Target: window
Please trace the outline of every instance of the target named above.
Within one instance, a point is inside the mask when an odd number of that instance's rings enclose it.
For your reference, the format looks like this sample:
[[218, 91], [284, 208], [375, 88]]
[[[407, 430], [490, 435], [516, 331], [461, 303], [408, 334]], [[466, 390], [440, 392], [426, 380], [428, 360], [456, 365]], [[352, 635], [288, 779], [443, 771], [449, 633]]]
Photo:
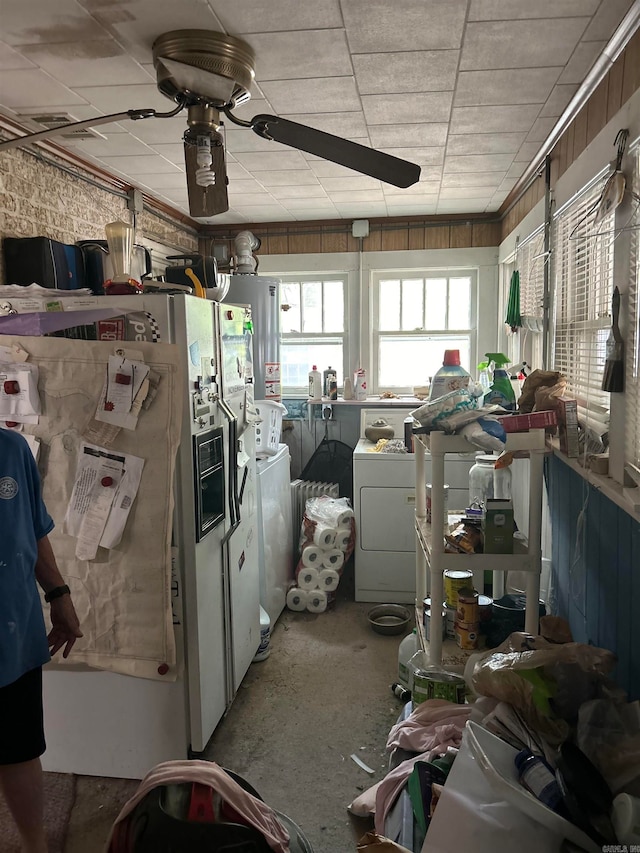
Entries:
[[462, 366], [474, 374], [476, 363], [475, 339], [477, 271], [473, 270], [430, 270], [405, 274], [382, 272], [374, 273], [373, 310], [373, 341], [374, 377], [377, 381], [374, 393], [381, 390], [410, 391], [415, 386], [424, 385], [442, 365], [444, 350], [459, 349]]
[[327, 275], [281, 276], [280, 300], [281, 304], [281, 364], [283, 392], [295, 395], [308, 394], [308, 374], [314, 364], [322, 371], [330, 366], [336, 370], [338, 385], [342, 385], [344, 371], [346, 275]]
[[633, 183], [634, 199], [634, 213], [631, 220], [632, 229], [630, 233], [630, 281], [628, 295], [628, 322], [625, 387], [626, 406], [625, 434], [625, 460], [632, 468], [636, 475], [640, 475], [640, 253], [639, 249], [640, 235], [637, 225], [640, 218], [640, 144], [635, 153], [635, 163]]
[[602, 433], [608, 420], [609, 394], [601, 389], [606, 357], [606, 342], [609, 335], [613, 272], [614, 213], [607, 214], [598, 224], [594, 223], [595, 211], [605, 183], [605, 178], [599, 178], [561, 209], [556, 215], [554, 225], [554, 315], [553, 358], [554, 368], [566, 375], [570, 393], [576, 397], [584, 419]]

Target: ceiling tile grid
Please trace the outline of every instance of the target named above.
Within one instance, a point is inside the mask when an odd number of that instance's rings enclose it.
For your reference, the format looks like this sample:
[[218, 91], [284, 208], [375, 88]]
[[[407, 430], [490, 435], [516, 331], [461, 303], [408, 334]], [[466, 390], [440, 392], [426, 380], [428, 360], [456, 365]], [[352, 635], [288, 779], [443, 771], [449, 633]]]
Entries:
[[[185, 28], [214, 29], [244, 38], [256, 53], [256, 76], [251, 101], [235, 110], [244, 121], [259, 113], [275, 114], [420, 164], [422, 171], [420, 182], [404, 191], [320, 158], [259, 137], [250, 130], [224, 122], [230, 210], [209, 220], [218, 223], [486, 212], [497, 210], [540, 148], [631, 5], [632, 0], [376, 0], [183, 0], [177, 5], [150, 0], [55, 0], [0, 0], [0, 112], [31, 130], [42, 129], [29, 118], [39, 114], [61, 113], [75, 120], [142, 107], [171, 110], [171, 103], [157, 91], [151, 48], [156, 37], [166, 31]], [[184, 114], [168, 119], [119, 122], [100, 126], [94, 138], [59, 143], [184, 212], [189, 212], [181, 141], [186, 125]]]

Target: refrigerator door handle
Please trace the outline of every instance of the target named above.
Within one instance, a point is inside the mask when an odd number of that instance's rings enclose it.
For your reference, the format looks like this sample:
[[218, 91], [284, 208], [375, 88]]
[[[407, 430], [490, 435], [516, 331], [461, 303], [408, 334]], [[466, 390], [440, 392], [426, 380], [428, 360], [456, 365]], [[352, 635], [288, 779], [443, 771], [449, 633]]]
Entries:
[[248, 475], [248, 469], [249, 468], [245, 467], [241, 487], [239, 493], [239, 504], [242, 505], [244, 491]]
[[231, 524], [229, 529], [223, 538], [223, 545], [227, 542], [239, 526], [241, 521], [240, 514], [240, 507], [238, 497], [237, 458], [237, 418], [228, 405], [222, 400], [218, 400], [218, 404], [229, 424], [229, 443], [228, 462], [229, 466], [228, 497], [230, 517]]

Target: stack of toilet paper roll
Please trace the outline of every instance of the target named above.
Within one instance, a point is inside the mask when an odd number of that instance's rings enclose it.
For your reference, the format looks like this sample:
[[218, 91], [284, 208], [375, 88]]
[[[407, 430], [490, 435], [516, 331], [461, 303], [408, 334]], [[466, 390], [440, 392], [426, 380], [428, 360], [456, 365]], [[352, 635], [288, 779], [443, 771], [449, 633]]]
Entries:
[[353, 512], [346, 499], [335, 499], [324, 496], [307, 501], [301, 532], [300, 556], [296, 572], [296, 584], [289, 590], [286, 601], [288, 608], [295, 611], [306, 610], [317, 613], [323, 612], [334, 597], [340, 581], [343, 565], [353, 551], [355, 522]]

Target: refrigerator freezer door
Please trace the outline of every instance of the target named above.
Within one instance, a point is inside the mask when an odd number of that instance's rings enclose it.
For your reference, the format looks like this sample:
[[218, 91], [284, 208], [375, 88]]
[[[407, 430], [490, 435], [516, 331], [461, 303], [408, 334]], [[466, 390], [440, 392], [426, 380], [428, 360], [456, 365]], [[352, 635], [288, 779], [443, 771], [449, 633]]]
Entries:
[[220, 304], [218, 308], [221, 356], [222, 393], [225, 401], [233, 411], [238, 419], [239, 432], [243, 431], [247, 424], [247, 406], [252, 407], [253, 399], [253, 363], [252, 352], [253, 342], [251, 309], [247, 306]]

